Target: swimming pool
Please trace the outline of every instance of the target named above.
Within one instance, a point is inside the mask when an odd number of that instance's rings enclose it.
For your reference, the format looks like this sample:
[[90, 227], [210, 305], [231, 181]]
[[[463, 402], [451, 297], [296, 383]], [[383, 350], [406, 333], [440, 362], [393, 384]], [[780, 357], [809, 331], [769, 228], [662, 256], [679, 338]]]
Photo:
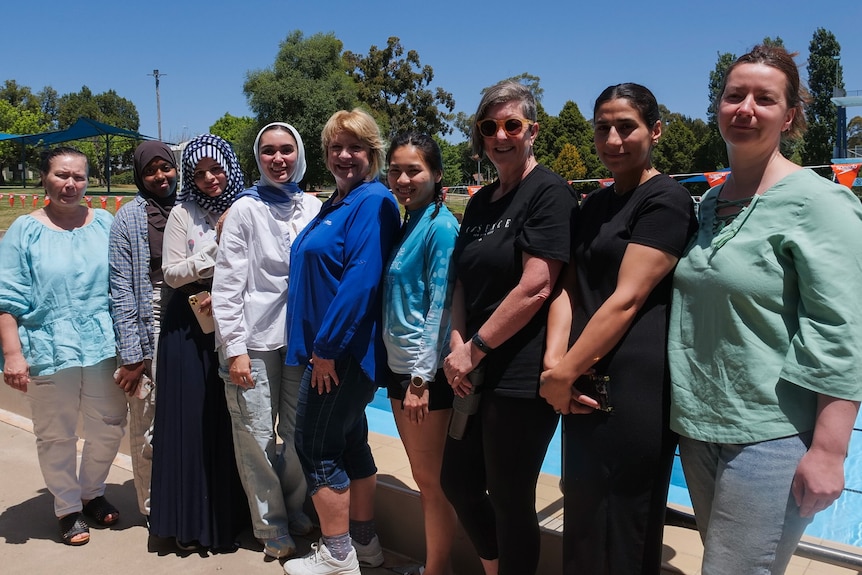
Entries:
[[[844, 493], [832, 506], [816, 515], [813, 521], [806, 530], [807, 535], [853, 546], [862, 547], [862, 414], [859, 415], [851, 439], [848, 458], [845, 463], [846, 484]], [[374, 432], [394, 437], [398, 435], [385, 390], [380, 388], [366, 410], [369, 427]], [[675, 458], [668, 498], [671, 503], [692, 507], [679, 459]], [[542, 468], [542, 473], [561, 476], [561, 434], [558, 426]]]

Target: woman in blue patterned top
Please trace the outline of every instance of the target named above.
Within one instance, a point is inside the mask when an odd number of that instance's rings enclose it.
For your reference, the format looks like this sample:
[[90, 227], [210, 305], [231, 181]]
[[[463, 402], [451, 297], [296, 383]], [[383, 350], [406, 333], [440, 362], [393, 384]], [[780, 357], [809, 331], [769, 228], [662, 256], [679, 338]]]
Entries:
[[440, 470], [454, 393], [442, 371], [442, 360], [448, 352], [451, 260], [458, 231], [457, 220], [443, 203], [442, 179], [443, 165], [440, 149], [430, 136], [411, 132], [396, 137], [390, 146], [387, 156], [389, 186], [405, 210], [402, 239], [396, 247], [385, 271], [383, 309], [383, 336], [388, 358], [389, 372], [387, 386], [397, 427], [411, 464], [413, 476], [419, 488], [425, 520], [426, 558], [425, 575], [450, 574], [449, 557], [457, 518], [440, 485]]

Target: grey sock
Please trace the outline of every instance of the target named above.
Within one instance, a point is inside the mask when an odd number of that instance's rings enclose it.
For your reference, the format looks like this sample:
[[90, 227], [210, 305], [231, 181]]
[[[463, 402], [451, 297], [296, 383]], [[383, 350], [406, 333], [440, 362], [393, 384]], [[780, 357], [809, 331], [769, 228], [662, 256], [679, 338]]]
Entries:
[[344, 533], [344, 534], [333, 536], [323, 536], [323, 541], [332, 556], [339, 561], [345, 561], [352, 548], [350, 533]]

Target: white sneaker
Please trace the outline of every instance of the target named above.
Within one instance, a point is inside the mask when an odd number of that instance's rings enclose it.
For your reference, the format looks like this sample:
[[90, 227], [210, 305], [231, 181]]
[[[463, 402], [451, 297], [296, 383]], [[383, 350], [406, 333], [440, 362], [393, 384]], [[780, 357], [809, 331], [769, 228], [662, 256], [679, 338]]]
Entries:
[[359, 564], [355, 550], [352, 549], [344, 561], [338, 561], [331, 555], [321, 538], [316, 544], [312, 544], [310, 553], [301, 558], [288, 560], [283, 567], [286, 575], [361, 575]]
[[363, 545], [354, 539], [352, 539], [352, 544], [355, 549], [359, 564], [366, 567], [380, 567], [384, 562], [384, 555], [377, 535], [375, 535], [368, 545]]

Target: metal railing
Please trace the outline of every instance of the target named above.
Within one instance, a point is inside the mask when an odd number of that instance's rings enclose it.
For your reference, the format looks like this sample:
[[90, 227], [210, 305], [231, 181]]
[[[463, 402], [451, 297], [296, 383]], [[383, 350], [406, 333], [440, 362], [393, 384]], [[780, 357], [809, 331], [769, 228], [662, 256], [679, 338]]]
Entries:
[[[856, 571], [862, 571], [862, 555], [855, 553], [805, 541], [800, 541], [794, 554], [801, 557]], [[695, 519], [694, 515], [669, 507], [666, 510], [665, 524], [667, 525], [697, 530]]]

